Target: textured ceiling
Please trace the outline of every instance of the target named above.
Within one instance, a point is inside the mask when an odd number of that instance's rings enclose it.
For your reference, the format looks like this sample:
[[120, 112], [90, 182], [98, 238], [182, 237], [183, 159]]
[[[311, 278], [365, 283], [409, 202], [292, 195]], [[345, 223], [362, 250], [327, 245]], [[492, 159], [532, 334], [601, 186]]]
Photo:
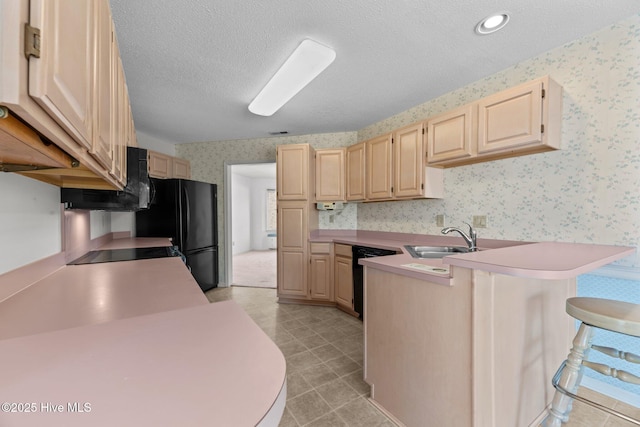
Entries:
[[[136, 128], [153, 137], [172, 143], [269, 137], [270, 132], [287, 131], [292, 135], [333, 132], [354, 131], [504, 69], [521, 61], [605, 27], [640, 12], [639, 0], [481, 0], [331, 0], [317, 1], [285, 0], [254, 1], [240, 0], [187, 0], [178, 1], [110, 0]], [[251, 114], [246, 107], [289, 55], [304, 38], [311, 38], [336, 49], [337, 58], [329, 68], [273, 116], [263, 117]], [[485, 36], [475, 36], [474, 27], [482, 18], [499, 11], [509, 11], [512, 20], [501, 32]]]

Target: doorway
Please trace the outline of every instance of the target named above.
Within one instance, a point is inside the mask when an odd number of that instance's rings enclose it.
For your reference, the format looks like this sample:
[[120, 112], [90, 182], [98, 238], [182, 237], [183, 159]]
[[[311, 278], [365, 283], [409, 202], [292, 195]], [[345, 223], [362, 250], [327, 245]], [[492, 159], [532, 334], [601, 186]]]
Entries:
[[227, 219], [226, 259], [227, 283], [236, 286], [275, 288], [277, 267], [276, 250], [277, 240], [276, 221], [276, 163], [226, 164], [226, 174], [229, 198], [226, 211]]

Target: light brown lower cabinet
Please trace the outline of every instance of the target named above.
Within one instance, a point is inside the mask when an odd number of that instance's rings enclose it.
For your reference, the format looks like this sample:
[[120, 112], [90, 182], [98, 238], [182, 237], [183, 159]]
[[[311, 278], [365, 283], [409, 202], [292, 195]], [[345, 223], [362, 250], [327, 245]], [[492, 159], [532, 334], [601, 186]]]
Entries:
[[333, 266], [331, 249], [332, 243], [310, 243], [310, 274], [309, 279], [310, 291], [310, 298], [314, 300], [329, 301], [333, 301]]
[[335, 298], [338, 307], [350, 314], [357, 315], [353, 309], [353, 282], [352, 259], [352, 250], [350, 245], [338, 244], [334, 244]]

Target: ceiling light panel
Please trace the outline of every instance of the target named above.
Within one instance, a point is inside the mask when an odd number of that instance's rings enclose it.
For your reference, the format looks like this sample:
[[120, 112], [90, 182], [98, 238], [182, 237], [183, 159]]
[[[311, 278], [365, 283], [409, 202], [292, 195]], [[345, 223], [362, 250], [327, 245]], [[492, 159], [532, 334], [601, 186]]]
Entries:
[[257, 115], [271, 116], [330, 65], [334, 61], [336, 54], [334, 50], [311, 39], [305, 39], [301, 43], [282, 66], [249, 105], [249, 111]]

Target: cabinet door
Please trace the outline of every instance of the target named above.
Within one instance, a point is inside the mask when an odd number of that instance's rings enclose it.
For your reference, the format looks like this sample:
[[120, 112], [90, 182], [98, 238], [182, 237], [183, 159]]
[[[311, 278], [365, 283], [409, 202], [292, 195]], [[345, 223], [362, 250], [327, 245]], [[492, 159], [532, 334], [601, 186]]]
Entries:
[[153, 177], [160, 178], [169, 178], [171, 173], [171, 156], [165, 155], [165, 154], [149, 150], [148, 153], [148, 161], [149, 175]]
[[187, 160], [179, 158], [172, 158], [172, 178], [189, 179], [191, 178], [190, 167], [190, 162]]
[[473, 113], [476, 108], [474, 105], [470, 104], [429, 119], [427, 122], [427, 162], [431, 164], [453, 160], [463, 159], [472, 157], [475, 153], [475, 146], [476, 142], [473, 124]]
[[365, 168], [365, 143], [363, 142], [347, 147], [346, 155], [346, 200], [351, 201], [364, 200], [366, 196], [365, 191], [365, 181], [366, 183]]
[[394, 134], [393, 146], [394, 150], [393, 156], [394, 160], [394, 197], [399, 198], [405, 197], [420, 196], [422, 193], [426, 153], [423, 149], [423, 126], [421, 122], [398, 130]]
[[352, 262], [351, 258], [336, 256], [335, 259], [335, 299], [338, 304], [351, 310], [353, 310], [353, 279]]
[[478, 154], [493, 153], [533, 145], [540, 144], [542, 140], [542, 81], [538, 80], [499, 93], [482, 99], [478, 103], [479, 107], [478, 132]]
[[96, 24], [96, 44], [95, 83], [94, 88], [96, 96], [94, 100], [94, 135], [90, 153], [107, 170], [111, 171], [114, 159], [120, 153], [114, 153], [114, 138], [112, 123], [114, 111], [113, 107], [115, 78], [113, 61], [117, 59], [117, 52], [113, 45], [113, 29], [108, 0], [101, 0], [96, 2], [97, 12], [95, 16]]
[[333, 284], [332, 275], [331, 256], [328, 254], [311, 254], [310, 259], [310, 295], [312, 299], [331, 301], [333, 300]]
[[83, 0], [30, 0], [30, 24], [41, 29], [41, 58], [31, 57], [29, 61], [29, 93], [76, 141], [87, 149], [92, 149], [92, 103], [95, 23], [94, 16], [95, 2]]
[[316, 184], [316, 192], [315, 196], [317, 201], [345, 201], [345, 148], [333, 149], [317, 150], [315, 154]]
[[277, 191], [279, 200], [309, 200], [309, 176], [310, 172], [309, 165], [310, 148], [308, 144], [293, 144], [289, 145], [279, 145], [277, 149]]
[[308, 262], [307, 242], [308, 234], [307, 229], [308, 213], [307, 202], [278, 202], [278, 249], [277, 256], [278, 260], [277, 277], [277, 282], [278, 295], [308, 298], [307, 268]]
[[392, 134], [386, 134], [368, 141], [366, 141], [366, 169], [367, 185], [366, 189], [367, 199], [372, 200], [379, 200], [390, 199], [393, 193], [392, 184]]
[[[126, 120], [127, 112], [129, 107], [124, 78], [124, 73], [119, 55], [115, 55], [113, 59], [114, 88], [113, 93], [112, 118], [112, 133], [114, 137], [113, 146], [113, 166], [110, 173], [117, 179], [126, 183], [126, 146], [128, 127], [128, 120]], [[117, 44], [114, 43], [114, 51], [118, 52]]]

